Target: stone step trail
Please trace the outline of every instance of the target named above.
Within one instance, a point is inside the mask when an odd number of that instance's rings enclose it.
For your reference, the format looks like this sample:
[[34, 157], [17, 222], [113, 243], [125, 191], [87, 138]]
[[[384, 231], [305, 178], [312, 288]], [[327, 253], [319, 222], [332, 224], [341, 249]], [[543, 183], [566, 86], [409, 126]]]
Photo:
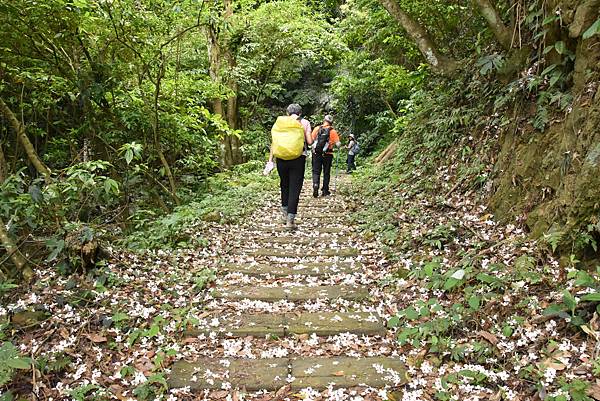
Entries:
[[[282, 339], [334, 338], [338, 336], [355, 335], [373, 342], [387, 338], [386, 320], [365, 306], [376, 301], [371, 289], [372, 281], [360, 282], [370, 270], [364, 262], [370, 260], [353, 243], [360, 239], [351, 227], [344, 224], [348, 217], [348, 211], [339, 197], [312, 198], [311, 185], [305, 185], [301, 199], [298, 219], [299, 229], [291, 234], [280, 221], [280, 213], [277, 207], [265, 208], [261, 218], [253, 224], [234, 228], [236, 238], [229, 249], [223, 252], [216, 287], [206, 296], [210, 306], [204, 318], [199, 317], [198, 323], [182, 332], [184, 338], [196, 341], [206, 338], [232, 341], [253, 339], [276, 349]], [[318, 348], [321, 341], [312, 342], [316, 348], [314, 356], [300, 356], [292, 352], [284, 356], [274, 353], [275, 358], [254, 359], [226, 354], [221, 358], [201, 358], [191, 361], [181, 359], [172, 366], [168, 382], [171, 388], [187, 387], [194, 391], [230, 389], [234, 390], [275, 392], [289, 385], [292, 393], [307, 388], [315, 389], [368, 387], [377, 389], [396, 388], [407, 382], [406, 368], [397, 357], [384, 357], [369, 353], [362, 356], [322, 356], [328, 353]], [[306, 302], [313, 302], [319, 310], [312, 308], [283, 313], [252, 311], [252, 302], [260, 302], [262, 306], [285, 303], [289, 309]], [[246, 305], [243, 312], [237, 310], [237, 305]], [[338, 311], [340, 301], [344, 306], [344, 311]]]
[[316, 257], [320, 256], [331, 257], [335, 256], [342, 257], [357, 257], [359, 254], [357, 249], [352, 248], [320, 249], [310, 249], [303, 251], [287, 250], [270, 248], [268, 249], [263, 248], [261, 249], [250, 250], [244, 249], [237, 249], [231, 252], [235, 255], [242, 255], [254, 257], [270, 257], [293, 258], [297, 258]]
[[262, 338], [269, 337], [280, 338], [307, 334], [309, 335], [326, 336], [344, 333], [348, 333], [360, 335], [378, 336], [386, 334], [386, 329], [382, 321], [376, 315], [366, 312], [347, 312], [343, 313], [333, 312], [317, 312], [315, 313], [297, 313], [242, 315], [235, 317], [231, 317], [217, 326], [207, 325], [202, 327], [186, 330], [184, 334], [188, 337], [196, 337], [200, 335], [215, 335], [219, 337], [234, 338], [252, 336]]
[[344, 387], [351, 388], [367, 383], [374, 387], [395, 386], [405, 383], [407, 378], [402, 363], [391, 358], [373, 357], [360, 359], [343, 357], [337, 358], [312, 358], [296, 359], [280, 358], [256, 360], [246, 359], [203, 359], [193, 362], [179, 362], [172, 369], [169, 385], [174, 388], [189, 387], [193, 390], [221, 389], [227, 382], [235, 388], [242, 388], [248, 391], [276, 391], [288, 383], [288, 378], [296, 378], [291, 383], [291, 390], [297, 391], [309, 387], [322, 390], [332, 386], [336, 388]]
[[222, 265], [220, 269], [221, 273], [236, 273], [254, 277], [265, 276], [270, 275], [276, 277], [309, 276], [315, 277], [337, 275], [361, 271], [362, 264], [358, 263], [352, 264], [348, 262], [342, 263], [338, 262], [337, 264], [315, 263], [307, 263], [291, 265], [287, 264], [278, 264], [274, 263], [268, 264], [261, 263], [255, 264], [235, 264], [231, 263]]
[[329, 300], [343, 299], [356, 301], [368, 298], [369, 292], [366, 287], [353, 287], [352, 286], [312, 286], [268, 287], [254, 286], [230, 288], [222, 288], [213, 292], [212, 296], [217, 299], [242, 300], [246, 299], [251, 300], [266, 301], [275, 302], [279, 300], [294, 301], [301, 301], [322, 299]]
[[270, 245], [284, 245], [292, 247], [299, 246], [319, 245], [320, 246], [336, 246], [347, 245], [352, 242], [352, 238], [340, 236], [327, 238], [327, 240], [317, 237], [309, 237], [279, 236], [266, 235], [264, 236], [256, 236], [252, 239], [253, 243], [262, 247]]
[[[348, 228], [344, 228], [335, 226], [314, 226], [298, 224], [298, 233], [317, 234], [338, 234], [350, 232], [352, 231]], [[252, 231], [265, 232], [274, 232], [278, 233], [285, 232], [290, 232], [287, 228], [282, 225], [263, 225], [257, 226]]]

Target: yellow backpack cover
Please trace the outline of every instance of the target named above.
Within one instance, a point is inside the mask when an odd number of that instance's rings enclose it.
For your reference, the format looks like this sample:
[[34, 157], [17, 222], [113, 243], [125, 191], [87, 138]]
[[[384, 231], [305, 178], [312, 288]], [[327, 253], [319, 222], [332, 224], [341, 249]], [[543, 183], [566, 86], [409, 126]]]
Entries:
[[301, 156], [304, 149], [304, 144], [305, 140], [304, 133], [304, 128], [300, 122], [295, 118], [290, 116], [279, 116], [271, 130], [272, 138], [272, 150], [275, 157], [284, 160], [292, 160]]

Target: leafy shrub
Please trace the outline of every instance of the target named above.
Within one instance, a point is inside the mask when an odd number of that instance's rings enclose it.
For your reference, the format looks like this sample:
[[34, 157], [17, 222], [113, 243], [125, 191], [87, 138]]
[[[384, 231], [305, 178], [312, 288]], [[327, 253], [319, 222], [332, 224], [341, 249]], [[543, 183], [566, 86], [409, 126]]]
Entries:
[[203, 240], [194, 235], [198, 228], [204, 220], [217, 221], [223, 223], [232, 223], [252, 213], [256, 208], [264, 203], [264, 190], [274, 188], [276, 182], [273, 176], [264, 177], [256, 171], [262, 169], [262, 164], [258, 162], [251, 162], [237, 167], [233, 171], [217, 174], [207, 180], [202, 194], [196, 195], [199, 199], [177, 208], [173, 213], [157, 218], [153, 212], [142, 211], [133, 217], [134, 231], [125, 240], [125, 244], [133, 249], [181, 248], [201, 244]]

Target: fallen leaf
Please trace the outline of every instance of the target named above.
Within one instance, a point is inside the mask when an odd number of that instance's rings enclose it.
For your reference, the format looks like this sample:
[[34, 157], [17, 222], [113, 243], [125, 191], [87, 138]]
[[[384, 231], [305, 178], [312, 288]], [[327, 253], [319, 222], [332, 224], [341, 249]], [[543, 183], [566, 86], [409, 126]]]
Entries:
[[339, 371], [332, 374], [335, 376], [339, 376], [338, 377], [346, 375], [345, 374], [345, 372], [343, 371]]
[[118, 399], [121, 401], [125, 401], [129, 398], [124, 395], [125, 389], [121, 386], [117, 384], [111, 384], [109, 388], [110, 392]]
[[498, 342], [499, 341], [497, 337], [493, 334], [486, 331], [479, 331], [477, 334], [489, 342], [493, 345], [496, 345]]
[[224, 398], [228, 395], [228, 391], [224, 390], [218, 390], [220, 391], [215, 391], [211, 393], [211, 398], [213, 399], [217, 399]]
[[588, 396], [589, 396], [595, 399], [596, 400], [600, 400], [600, 385], [599, 383], [595, 383], [588, 388], [586, 392]]
[[94, 343], [102, 343], [107, 341], [107, 338], [101, 335], [92, 333], [84, 336]]

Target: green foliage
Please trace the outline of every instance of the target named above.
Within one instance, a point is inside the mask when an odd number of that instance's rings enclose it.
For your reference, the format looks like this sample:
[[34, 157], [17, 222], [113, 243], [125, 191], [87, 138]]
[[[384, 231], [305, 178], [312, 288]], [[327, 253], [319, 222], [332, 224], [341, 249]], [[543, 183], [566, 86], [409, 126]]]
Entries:
[[24, 357], [21, 356], [17, 348], [10, 342], [4, 342], [0, 348], [0, 386], [3, 386], [9, 383], [17, 370], [27, 370], [31, 368], [31, 362], [30, 358]]
[[595, 35], [600, 33], [600, 18], [598, 18], [583, 34], [583, 39], [588, 39]]
[[[133, 217], [135, 231], [131, 233], [125, 241], [128, 246], [134, 249], [179, 248], [202, 244], [204, 240], [193, 235], [194, 227], [204, 223], [208, 220], [217, 220], [224, 223], [231, 223], [251, 214], [260, 205], [264, 203], [264, 191], [275, 187], [273, 176], [265, 177], [256, 172], [261, 168], [261, 163], [249, 163], [238, 167], [237, 171], [222, 173], [216, 175], [207, 180], [203, 193], [198, 199], [184, 206], [176, 208], [174, 212], [159, 218], [154, 214], [148, 211], [141, 211]], [[244, 173], [244, 169], [251, 171]]]
[[210, 269], [202, 269], [194, 275], [193, 282], [194, 280], [194, 288], [193, 286], [194, 291], [199, 292], [205, 289], [209, 285], [216, 280], [216, 276], [214, 271]]
[[73, 389], [69, 393], [73, 400], [78, 401], [104, 401], [110, 399], [110, 393], [105, 389], [98, 385], [92, 384], [85, 384]]
[[168, 391], [168, 385], [164, 374], [160, 373], [159, 374], [155, 374], [149, 377], [147, 381], [133, 390], [133, 394], [138, 398], [136, 399], [143, 401], [148, 400], [152, 400], [156, 399], [160, 396]]

